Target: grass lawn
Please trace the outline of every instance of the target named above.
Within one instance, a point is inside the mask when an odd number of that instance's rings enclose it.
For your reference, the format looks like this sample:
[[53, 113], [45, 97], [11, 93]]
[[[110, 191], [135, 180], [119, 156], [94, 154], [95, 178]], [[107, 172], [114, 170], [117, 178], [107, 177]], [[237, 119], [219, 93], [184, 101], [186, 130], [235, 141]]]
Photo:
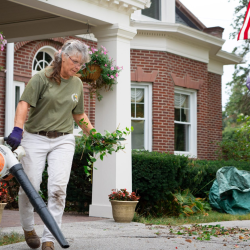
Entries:
[[25, 241], [24, 235], [13, 232], [7, 234], [3, 233], [0, 232], [0, 246], [12, 244]]
[[136, 222], [147, 224], [160, 225], [166, 225], [177, 226], [187, 224], [197, 224], [204, 223], [217, 222], [224, 221], [245, 220], [250, 220], [250, 214], [244, 215], [234, 215], [222, 213], [220, 213], [216, 211], [211, 211], [206, 214], [206, 215], [202, 214], [198, 214], [192, 215], [188, 217], [158, 217], [160, 218], [150, 216], [146, 218], [142, 216], [140, 216], [136, 214], [134, 217], [133, 221]]

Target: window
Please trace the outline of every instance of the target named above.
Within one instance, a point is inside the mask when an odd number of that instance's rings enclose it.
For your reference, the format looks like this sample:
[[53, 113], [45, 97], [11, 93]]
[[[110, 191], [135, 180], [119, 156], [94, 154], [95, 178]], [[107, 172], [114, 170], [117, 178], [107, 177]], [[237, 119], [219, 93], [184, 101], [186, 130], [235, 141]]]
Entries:
[[13, 82], [14, 84], [14, 96], [13, 100], [14, 104], [14, 108], [12, 116], [13, 116], [13, 120], [14, 122], [15, 112], [20, 99], [25, 87], [25, 83], [23, 82], [15, 81]]
[[46, 47], [42, 47], [36, 54], [33, 61], [32, 71], [33, 75], [37, 73], [39, 71], [50, 65], [53, 61], [54, 57], [54, 53], [56, 52], [56, 49], [52, 47], [48, 46], [44, 46]]
[[133, 126], [134, 130], [132, 134], [132, 149], [139, 149], [143, 150], [143, 149], [151, 151], [152, 149], [152, 84], [141, 84], [132, 84], [131, 89], [131, 125]]
[[159, 20], [161, 20], [161, 0], [151, 0], [151, 4], [150, 8], [144, 9], [142, 10], [142, 14], [149, 17]]
[[176, 88], [174, 98], [174, 107], [175, 111], [174, 116], [174, 130], [175, 134], [174, 147], [175, 153], [188, 155], [192, 157], [196, 157], [197, 155], [197, 111], [196, 91], [190, 89], [186, 90], [180, 88]]

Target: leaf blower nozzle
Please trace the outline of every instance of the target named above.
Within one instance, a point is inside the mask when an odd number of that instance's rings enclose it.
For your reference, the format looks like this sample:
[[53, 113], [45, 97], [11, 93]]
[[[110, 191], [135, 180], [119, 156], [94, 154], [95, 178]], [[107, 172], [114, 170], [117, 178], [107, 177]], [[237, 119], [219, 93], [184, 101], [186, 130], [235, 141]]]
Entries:
[[[62, 248], [69, 248], [69, 244], [64, 237], [61, 231], [54, 218], [49, 211], [41, 197], [34, 188], [23, 169], [22, 164], [19, 163], [20, 157], [25, 155], [24, 149], [20, 146], [13, 152], [7, 147], [3, 145], [0, 145], [0, 180], [1, 179], [9, 174], [9, 173], [15, 177], [26, 194], [34, 208], [41, 218], [44, 223], [58, 242]], [[6, 139], [0, 138], [0, 144]]]

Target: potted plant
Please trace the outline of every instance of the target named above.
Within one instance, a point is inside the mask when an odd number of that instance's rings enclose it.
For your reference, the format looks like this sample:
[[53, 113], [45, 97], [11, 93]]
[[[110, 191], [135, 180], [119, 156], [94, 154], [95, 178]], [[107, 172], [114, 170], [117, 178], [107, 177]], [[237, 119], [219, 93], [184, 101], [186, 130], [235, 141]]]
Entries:
[[111, 194], [109, 195], [109, 199], [111, 203], [112, 207], [112, 211], [113, 217], [116, 222], [125, 223], [130, 223], [132, 220], [134, 216], [136, 206], [140, 197], [136, 196], [136, 192], [129, 193], [126, 188], [125, 189], [115, 190], [113, 189]]
[[102, 95], [100, 94], [99, 90], [103, 88], [107, 91], [112, 90], [113, 85], [117, 83], [117, 78], [120, 72], [124, 68], [114, 65], [114, 60], [108, 56], [108, 50], [102, 45], [101, 48], [97, 49], [93, 47], [89, 47], [90, 61], [84, 65], [84, 68], [77, 73], [81, 75], [80, 79], [84, 82], [88, 83], [90, 87], [89, 89], [90, 93], [90, 97], [93, 98], [93, 94], [96, 94], [96, 96], [99, 101], [102, 99]]
[[8, 191], [7, 184], [2, 182], [0, 182], [0, 224], [2, 219], [2, 214], [5, 206], [6, 206], [9, 201], [12, 201], [12, 199], [9, 194]]

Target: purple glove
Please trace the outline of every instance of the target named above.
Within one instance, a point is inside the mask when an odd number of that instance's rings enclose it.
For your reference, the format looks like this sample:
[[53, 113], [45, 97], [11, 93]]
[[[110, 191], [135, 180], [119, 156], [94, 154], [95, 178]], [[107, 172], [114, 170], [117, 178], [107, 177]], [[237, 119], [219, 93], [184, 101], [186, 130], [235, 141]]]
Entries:
[[246, 81], [246, 85], [250, 92], [250, 76], [248, 76]]
[[23, 130], [22, 129], [18, 127], [14, 127], [14, 128], [11, 134], [8, 136], [7, 143], [8, 144], [12, 147], [12, 151], [13, 151], [20, 145], [22, 137], [22, 134]]

